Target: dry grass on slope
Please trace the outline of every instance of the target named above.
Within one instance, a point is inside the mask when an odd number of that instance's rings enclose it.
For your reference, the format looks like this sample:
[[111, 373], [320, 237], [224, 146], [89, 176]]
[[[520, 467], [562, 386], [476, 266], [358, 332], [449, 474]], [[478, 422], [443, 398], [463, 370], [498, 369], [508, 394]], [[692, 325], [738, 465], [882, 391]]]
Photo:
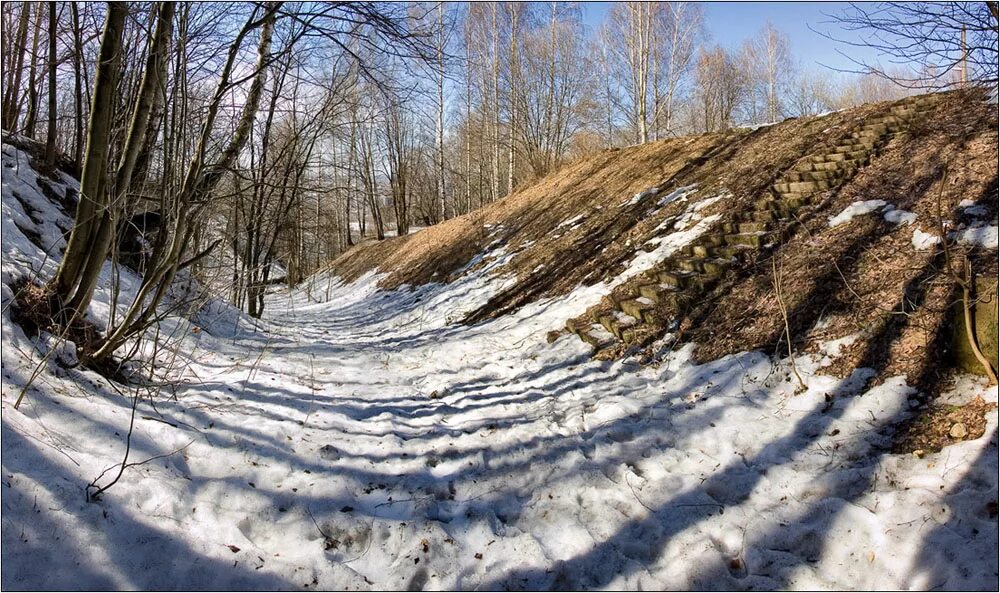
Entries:
[[499, 273], [515, 275], [516, 282], [466, 319], [471, 322], [508, 313], [536, 299], [565, 294], [581, 283], [592, 284], [618, 275], [641, 246], [656, 236], [656, 229], [664, 219], [677, 214], [687, 205], [679, 202], [656, 209], [654, 199], [630, 204], [631, 196], [654, 186], [666, 191], [697, 182], [703, 197], [726, 188], [735, 198], [705, 210], [706, 215], [752, 202], [786, 169], [804, 153], [838, 140], [877, 107], [867, 107], [820, 117], [793, 119], [774, 126], [673, 139], [604, 152], [565, 167], [491, 205], [408, 236], [360, 245], [333, 262], [332, 269], [349, 281], [374, 268], [389, 274], [381, 285], [386, 288], [448, 280], [477, 254], [495, 241], [516, 255]]
[[[936, 235], [938, 196], [947, 220], [960, 217], [959, 201], [971, 198], [995, 216], [997, 207], [998, 144], [995, 106], [954, 95], [909, 136], [900, 137], [810, 217], [796, 234], [773, 254], [783, 270], [783, 288], [795, 350], [815, 351], [821, 342], [856, 334], [857, 338], [827, 371], [843, 376], [860, 366], [873, 368], [882, 376], [906, 374], [910, 383], [931, 392], [939, 383], [950, 340], [949, 314], [956, 297], [955, 286], [943, 275], [944, 259], [939, 249], [916, 251], [911, 243], [915, 227]], [[709, 307], [685, 319], [686, 339], [699, 343], [698, 357], [704, 361], [751, 348], [786, 354], [784, 321], [774, 294], [771, 259], [766, 259], [729, 280]], [[885, 221], [879, 211], [858, 217], [846, 224], [830, 229], [828, 221], [854, 201], [883, 200], [897, 208], [918, 214], [914, 225], [898, 225]], [[996, 251], [960, 248], [957, 255], [969, 255], [978, 274], [997, 275]], [[948, 165], [948, 180], [942, 185], [942, 170]]]
[[[574, 234], [567, 233], [557, 238], [552, 236], [559, 224], [583, 213], [592, 222], [616, 214], [614, 206], [629, 199], [632, 195], [673, 177], [687, 164], [720, 144], [725, 135], [702, 135], [601, 152], [593, 157], [565, 166], [536, 183], [475, 211], [430, 227], [412, 235], [360, 245], [334, 261], [330, 266], [348, 282], [375, 267], [390, 274], [381, 285], [386, 288], [446, 280], [452, 273], [461, 268], [488, 245], [499, 240], [513, 250], [522, 250], [521, 267], [526, 268], [535, 262], [524, 248], [538, 242], [571, 244]], [[606, 217], [599, 212], [607, 206]]]

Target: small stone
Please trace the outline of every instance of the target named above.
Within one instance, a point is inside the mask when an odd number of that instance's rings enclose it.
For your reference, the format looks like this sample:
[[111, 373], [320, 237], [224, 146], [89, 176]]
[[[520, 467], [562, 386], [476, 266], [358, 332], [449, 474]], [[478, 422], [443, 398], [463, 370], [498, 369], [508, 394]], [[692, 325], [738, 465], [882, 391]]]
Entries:
[[951, 428], [949, 435], [953, 438], [957, 439], [961, 439], [965, 437], [968, 433], [966, 426], [962, 423], [955, 423]]
[[921, 449], [920, 449], [913, 451], [913, 455], [918, 458], [923, 458], [925, 455], [925, 451]]

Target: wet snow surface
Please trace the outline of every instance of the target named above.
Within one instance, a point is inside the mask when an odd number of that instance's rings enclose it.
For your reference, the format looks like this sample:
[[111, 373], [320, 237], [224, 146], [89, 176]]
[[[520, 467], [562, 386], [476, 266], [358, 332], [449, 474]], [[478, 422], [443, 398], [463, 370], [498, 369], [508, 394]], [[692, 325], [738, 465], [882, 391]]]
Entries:
[[[47, 361], [18, 411], [11, 405], [41, 356], [38, 346], [10, 322], [11, 281], [45, 258], [17, 227], [30, 225], [12, 191], [34, 204], [43, 238], [60, 215], [37, 194], [30, 171], [12, 172], [15, 152], [5, 146], [3, 205], [3, 588], [274, 589], [456, 589], [591, 588], [628, 589], [997, 588], [997, 419], [992, 411], [985, 436], [921, 458], [885, 453], [891, 426], [909, 413], [912, 390], [898, 377], [865, 391], [866, 368], [841, 382], [823, 375], [823, 367], [849, 337], [829, 344], [823, 354], [796, 359], [809, 390], [796, 396], [787, 363], [752, 352], [696, 366], [687, 348], [665, 355], [660, 366], [593, 362], [581, 340], [565, 335], [548, 345], [544, 335], [598, 300], [602, 287], [582, 288], [563, 299], [536, 303], [511, 316], [472, 327], [452, 324], [510, 281], [490, 274], [514, 255], [498, 249], [480, 255], [486, 269], [447, 285], [381, 292], [372, 274], [349, 286], [321, 275], [296, 292], [271, 295], [266, 320], [257, 327], [220, 302], [204, 308], [190, 321], [171, 318], [162, 333], [178, 336], [160, 356], [175, 360], [172, 385], [138, 404], [129, 461], [135, 463], [99, 502], [85, 502], [84, 486], [121, 460], [132, 401], [98, 375]], [[996, 390], [965, 377], [951, 397], [959, 403], [979, 394], [996, 402]], [[107, 270], [93, 315], [107, 318]], [[55, 270], [50, 257], [41, 275]]]

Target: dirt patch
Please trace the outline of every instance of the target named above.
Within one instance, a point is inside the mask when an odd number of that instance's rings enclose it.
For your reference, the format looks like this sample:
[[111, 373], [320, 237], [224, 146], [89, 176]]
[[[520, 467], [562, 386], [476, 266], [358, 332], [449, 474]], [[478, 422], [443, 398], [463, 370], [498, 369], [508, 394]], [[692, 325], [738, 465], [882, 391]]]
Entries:
[[[803, 153], [850, 132], [853, 120], [863, 117], [864, 109], [816, 118], [793, 119], [774, 126], [665, 140], [637, 146], [607, 150], [567, 166], [491, 205], [408, 236], [359, 245], [333, 262], [330, 267], [348, 282], [376, 267], [389, 274], [380, 286], [390, 289], [405, 284], [448, 281], [478, 253], [491, 244], [504, 245], [514, 258], [501, 272], [515, 275], [516, 282], [467, 319], [471, 322], [508, 313], [533, 300], [566, 294], [580, 283], [592, 284], [619, 274], [639, 246], [656, 236], [659, 224], [683, 210], [687, 204], [678, 202], [661, 208], [654, 207], [656, 200], [632, 201], [633, 196], [655, 186], [667, 191], [698, 183], [701, 197], [725, 189], [733, 194], [737, 204], [750, 203]], [[706, 208], [705, 215], [736, 204]]]
[[897, 436], [892, 451], [896, 453], [912, 453], [921, 457], [926, 453], [936, 452], [947, 446], [961, 441], [978, 439], [983, 436], [987, 424], [986, 415], [997, 407], [994, 403], [986, 403], [981, 397], [976, 397], [973, 401], [963, 406], [943, 405], [929, 406], [919, 412], [915, 418], [904, 426]]

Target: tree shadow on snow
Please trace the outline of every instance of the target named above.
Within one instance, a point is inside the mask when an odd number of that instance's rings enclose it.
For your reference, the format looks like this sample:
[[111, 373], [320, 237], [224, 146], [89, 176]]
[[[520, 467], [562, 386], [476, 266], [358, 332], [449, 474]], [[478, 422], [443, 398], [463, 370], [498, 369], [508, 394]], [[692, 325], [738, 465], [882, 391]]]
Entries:
[[[266, 570], [257, 571], [242, 563], [211, 558], [191, 548], [181, 537], [155, 527], [109, 495], [98, 503], [86, 503], [78, 476], [50, 459], [37, 445], [3, 422], [5, 506], [20, 503], [23, 508], [35, 489], [46, 489], [60, 508], [37, 508], [15, 519], [5, 508], [3, 542], [5, 560], [1, 584], [5, 590], [31, 589], [70, 590], [155, 589], [210, 589], [214, 588], [268, 590], [297, 588], [294, 584]], [[13, 553], [31, 558], [31, 563], [17, 562], [18, 567], [33, 566], [38, 570], [33, 574], [14, 573], [9, 559]], [[72, 518], [70, 524], [81, 529], [66, 529], [67, 520], [53, 518], [57, 513], [68, 513]], [[138, 552], [134, 554], [106, 556], [127, 550]]]

